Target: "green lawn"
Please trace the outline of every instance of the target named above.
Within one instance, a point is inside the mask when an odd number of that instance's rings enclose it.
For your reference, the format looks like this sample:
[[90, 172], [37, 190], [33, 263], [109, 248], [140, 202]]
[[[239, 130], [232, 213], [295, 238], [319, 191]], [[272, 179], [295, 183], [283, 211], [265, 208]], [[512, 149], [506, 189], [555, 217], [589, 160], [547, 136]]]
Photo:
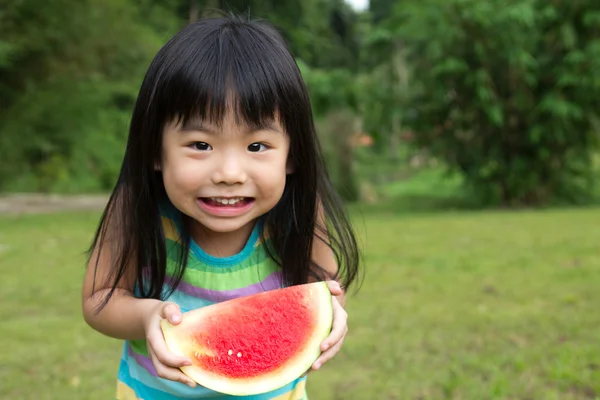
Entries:
[[[474, 212], [401, 215], [367, 212], [363, 216], [355, 215], [365, 249], [367, 276], [361, 291], [348, 304], [350, 331], [342, 354], [308, 379], [311, 400], [446, 399], [538, 399], [542, 400], [596, 399], [600, 392], [600, 209], [528, 212]], [[67, 213], [50, 215], [14, 217], [0, 216], [0, 316], [2, 331], [0, 345], [0, 399], [108, 399], [113, 397], [120, 344], [93, 331], [83, 322], [80, 312], [80, 284], [83, 273], [84, 250], [92, 234], [99, 213]]]

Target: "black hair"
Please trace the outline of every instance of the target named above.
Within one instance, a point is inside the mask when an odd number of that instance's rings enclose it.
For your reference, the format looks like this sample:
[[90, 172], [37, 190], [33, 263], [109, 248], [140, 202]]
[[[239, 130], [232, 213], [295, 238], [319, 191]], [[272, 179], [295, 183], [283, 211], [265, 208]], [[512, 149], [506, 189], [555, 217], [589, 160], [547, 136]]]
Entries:
[[[323, 161], [315, 128], [308, 94], [299, 69], [283, 38], [275, 28], [266, 22], [245, 17], [227, 16], [200, 20], [185, 27], [161, 48], [152, 62], [142, 83], [132, 116], [126, 150], [117, 182], [102, 216], [89, 253], [110, 234], [113, 243], [110, 278], [112, 289], [103, 304], [104, 306], [131, 265], [135, 266], [136, 285], [142, 297], [161, 299], [166, 273], [166, 247], [158, 205], [167, 199], [161, 173], [154, 168], [160, 160], [163, 127], [172, 120], [185, 121], [197, 117], [220, 123], [229, 107], [234, 107], [235, 114], [247, 124], [259, 126], [277, 116], [290, 140], [290, 160], [295, 169], [287, 178], [282, 197], [276, 206], [264, 216], [262, 236], [268, 235], [270, 244], [267, 248], [270, 256], [282, 267], [284, 285], [305, 284], [311, 277], [318, 280], [335, 279], [347, 290], [358, 276], [360, 256], [354, 232], [343, 204], [330, 183]], [[333, 251], [338, 263], [338, 272], [331, 277], [310, 258], [314, 237], [327, 243]], [[190, 241], [189, 231], [182, 224], [181, 241], [183, 249], [171, 289], [176, 288], [185, 270]]]

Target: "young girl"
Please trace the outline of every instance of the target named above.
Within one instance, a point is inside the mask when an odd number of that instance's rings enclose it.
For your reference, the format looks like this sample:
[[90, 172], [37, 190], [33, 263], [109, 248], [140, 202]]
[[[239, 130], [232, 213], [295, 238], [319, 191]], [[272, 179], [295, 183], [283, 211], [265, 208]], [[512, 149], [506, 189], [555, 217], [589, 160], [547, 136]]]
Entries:
[[[102, 217], [92, 245], [82, 293], [84, 318], [98, 332], [125, 340], [118, 375], [117, 399], [178, 399], [182, 398], [227, 399], [225, 395], [198, 386], [178, 369], [191, 361], [168, 352], [159, 324], [161, 318], [179, 324], [183, 312], [240, 296], [318, 280], [327, 280], [333, 297], [334, 319], [331, 335], [322, 343], [322, 354], [311, 368], [316, 371], [339, 351], [347, 331], [344, 294], [358, 274], [359, 255], [351, 225], [326, 175], [313, 122], [308, 96], [297, 65], [277, 31], [266, 23], [230, 18], [201, 20], [184, 28], [159, 51], [144, 78], [132, 117], [129, 136], [120, 175]], [[276, 391], [247, 399], [305, 399], [305, 376]]]

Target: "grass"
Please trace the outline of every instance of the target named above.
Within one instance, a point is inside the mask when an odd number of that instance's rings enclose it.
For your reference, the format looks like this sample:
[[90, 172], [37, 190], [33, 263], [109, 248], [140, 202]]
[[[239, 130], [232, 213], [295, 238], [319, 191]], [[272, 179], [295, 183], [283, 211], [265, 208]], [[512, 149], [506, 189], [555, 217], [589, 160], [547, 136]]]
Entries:
[[481, 208], [465, 193], [461, 178], [455, 175], [448, 175], [442, 168], [423, 168], [412, 172], [410, 178], [399, 179], [377, 186], [381, 198], [378, 203], [370, 207], [371, 210], [383, 210], [392, 211], [396, 214], [420, 212], [430, 212], [436, 210], [464, 210]]
[[[355, 216], [365, 250], [366, 278], [360, 292], [348, 300], [350, 330], [342, 352], [319, 372], [309, 374], [310, 400], [359, 399], [474, 399], [536, 399], [547, 400], [594, 399], [600, 396], [600, 260], [600, 209], [507, 212], [462, 212], [403, 214], [366, 211]], [[0, 343], [0, 399], [100, 399], [113, 398], [121, 342], [101, 336], [85, 325], [80, 314], [80, 291], [84, 257], [82, 253], [91, 236], [99, 214], [82, 212], [14, 217], [0, 216], [0, 316], [3, 339]]]

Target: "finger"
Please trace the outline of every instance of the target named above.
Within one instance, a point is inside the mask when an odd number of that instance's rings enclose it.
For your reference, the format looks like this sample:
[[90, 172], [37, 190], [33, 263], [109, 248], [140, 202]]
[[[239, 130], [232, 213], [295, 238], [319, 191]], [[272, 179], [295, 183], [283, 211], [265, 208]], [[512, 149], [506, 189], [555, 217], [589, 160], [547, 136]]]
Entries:
[[321, 351], [324, 352], [331, 348], [344, 338], [347, 332], [347, 328], [344, 324], [344, 326], [334, 329], [330, 334], [323, 342], [321, 345]]
[[173, 324], [178, 324], [181, 322], [182, 314], [179, 306], [175, 303], [167, 302], [161, 309], [160, 316], [166, 319]]
[[340, 350], [344, 342], [344, 338], [336, 343], [328, 350], [322, 353], [319, 357], [315, 362], [312, 367], [313, 370], [317, 370], [322, 367], [325, 363], [334, 357]]
[[333, 301], [333, 322], [331, 331], [328, 337], [322, 342], [321, 346], [321, 350], [324, 351], [331, 347], [341, 339], [343, 338], [347, 331], [347, 322], [348, 314], [334, 298]]
[[332, 295], [337, 296], [338, 296], [344, 293], [340, 285], [337, 281], [333, 280], [330, 280], [326, 282]]
[[166, 345], [162, 332], [158, 329], [148, 332], [146, 339], [148, 348], [152, 350], [157, 359], [160, 363], [170, 367], [179, 367], [192, 365], [192, 361], [187, 358], [176, 355], [169, 351]]
[[196, 387], [196, 382], [192, 380], [188, 377], [180, 370], [176, 368], [169, 367], [161, 363], [152, 349], [148, 347], [148, 352], [151, 359], [157, 375], [162, 378], [183, 383], [193, 388]]

